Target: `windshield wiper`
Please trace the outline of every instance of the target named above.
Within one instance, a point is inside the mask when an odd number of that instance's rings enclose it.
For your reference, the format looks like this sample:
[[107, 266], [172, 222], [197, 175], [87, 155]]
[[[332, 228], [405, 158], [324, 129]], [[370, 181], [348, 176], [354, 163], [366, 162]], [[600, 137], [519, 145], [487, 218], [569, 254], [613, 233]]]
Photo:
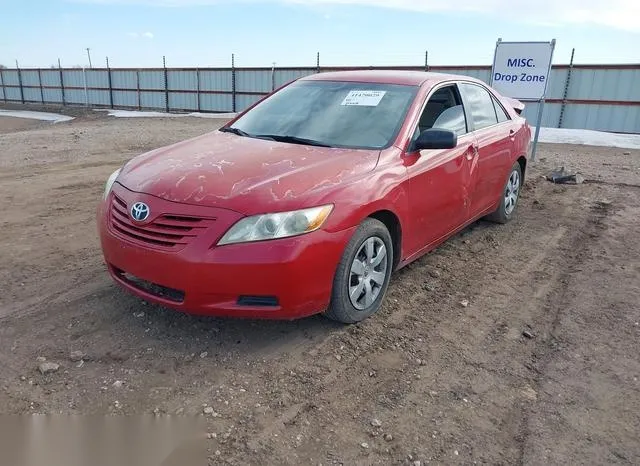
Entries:
[[250, 134], [238, 128], [230, 127], [222, 128], [218, 131], [226, 132], [245, 137], [274, 140], [274, 141], [281, 142], [323, 147], [333, 147], [330, 145], [319, 141], [293, 136], [265, 134], [257, 134], [259, 135]]
[[270, 139], [279, 142], [291, 143], [296, 144], [315, 146], [322, 147], [334, 147], [330, 145], [319, 141], [303, 138], [295, 136], [282, 135], [261, 134], [252, 136], [258, 138]]
[[226, 132], [234, 134], [245, 137], [253, 137], [253, 136], [246, 132], [237, 128], [231, 127], [225, 127], [227, 128], [222, 128], [218, 130], [221, 132]]

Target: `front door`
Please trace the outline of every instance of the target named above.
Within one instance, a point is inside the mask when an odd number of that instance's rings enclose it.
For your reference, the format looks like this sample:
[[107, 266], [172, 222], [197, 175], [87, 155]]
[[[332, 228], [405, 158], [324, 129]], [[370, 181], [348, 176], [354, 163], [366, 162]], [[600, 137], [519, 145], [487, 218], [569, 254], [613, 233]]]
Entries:
[[407, 250], [410, 256], [416, 254], [445, 237], [468, 220], [469, 213], [468, 204], [470, 196], [469, 189], [474, 177], [472, 169], [477, 160], [477, 143], [474, 135], [468, 132], [465, 115], [459, 93], [455, 85], [449, 85], [440, 88], [433, 93], [426, 104], [415, 131], [414, 139], [423, 131], [430, 128], [450, 129], [458, 135], [457, 148], [442, 150], [425, 150], [406, 153], [405, 164], [407, 168], [410, 212], [411, 219], [405, 239]]

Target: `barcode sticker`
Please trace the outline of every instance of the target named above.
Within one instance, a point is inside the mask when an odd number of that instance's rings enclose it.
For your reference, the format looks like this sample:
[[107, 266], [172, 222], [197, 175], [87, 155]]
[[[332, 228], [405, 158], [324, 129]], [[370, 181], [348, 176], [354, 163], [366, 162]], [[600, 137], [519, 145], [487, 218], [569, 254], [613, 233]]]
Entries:
[[351, 90], [348, 94], [343, 101], [341, 105], [344, 106], [370, 106], [374, 107], [378, 105], [386, 93], [386, 91], [366, 90]]

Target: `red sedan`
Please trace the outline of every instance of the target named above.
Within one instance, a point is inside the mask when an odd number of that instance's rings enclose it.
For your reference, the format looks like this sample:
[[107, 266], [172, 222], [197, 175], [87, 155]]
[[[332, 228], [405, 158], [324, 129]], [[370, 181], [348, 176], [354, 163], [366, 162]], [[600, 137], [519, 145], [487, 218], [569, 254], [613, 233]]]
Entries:
[[362, 320], [380, 309], [392, 271], [412, 262], [475, 220], [485, 217], [503, 224], [514, 215], [527, 164], [530, 130], [516, 101], [504, 98], [480, 81], [462, 76], [400, 71], [367, 71], [318, 74], [297, 80], [270, 95], [219, 130], [136, 157], [110, 176], [98, 214], [101, 243], [109, 272], [118, 284], [144, 299], [190, 313], [234, 317], [292, 319], [319, 313], [348, 324]]

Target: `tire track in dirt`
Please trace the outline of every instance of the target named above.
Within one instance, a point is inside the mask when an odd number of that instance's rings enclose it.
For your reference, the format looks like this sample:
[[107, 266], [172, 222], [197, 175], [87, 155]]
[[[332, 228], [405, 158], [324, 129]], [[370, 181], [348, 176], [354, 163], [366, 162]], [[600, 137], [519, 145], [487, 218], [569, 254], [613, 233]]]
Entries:
[[[582, 455], [594, 463], [619, 462], [635, 464], [640, 457], [636, 432], [640, 425], [640, 389], [637, 384], [640, 365], [637, 360], [638, 346], [628, 343], [640, 316], [637, 310], [640, 289], [629, 279], [622, 279], [621, 275], [630, 277], [640, 255], [640, 251], [635, 242], [625, 245], [623, 238], [632, 236], [634, 227], [637, 235], [637, 225], [633, 219], [638, 214], [636, 189], [618, 190], [619, 186], [610, 186], [604, 191], [607, 201], [593, 199], [590, 205], [590, 222], [577, 233], [575, 243], [564, 252], [567, 262], [558, 281], [559, 285], [546, 301], [544, 309], [553, 317], [551, 325], [537, 345], [535, 364], [537, 391], [542, 395], [523, 412], [524, 423], [521, 464], [555, 463], [562, 457]], [[611, 420], [606, 427], [598, 421], [610, 410], [616, 410], [622, 429], [611, 435]], [[581, 427], [587, 422], [600, 427], [586, 436]], [[626, 410], [612, 404], [610, 400], [620, 400]], [[613, 373], [608, 367], [615, 359], [617, 370]], [[590, 273], [592, 284], [585, 280], [584, 273]], [[602, 364], [594, 366], [593, 360], [601, 360]], [[584, 334], [590, 332], [585, 344]]]
[[[415, 390], [421, 385], [420, 378], [410, 385], [400, 379], [417, 376], [427, 371], [430, 363], [425, 364], [426, 368], [416, 371], [411, 368], [415, 360], [414, 356], [424, 354], [419, 343], [431, 340], [430, 346], [445, 347], [455, 346], [454, 341], [440, 335], [446, 331], [436, 329], [438, 325], [451, 326], [452, 321], [424, 319], [424, 313], [419, 313], [419, 318], [407, 312], [403, 314], [404, 320], [390, 319], [397, 314], [385, 315], [383, 326], [389, 328], [388, 323], [392, 320], [394, 329], [408, 324], [417, 330], [414, 323], [427, 324], [426, 327], [421, 325], [419, 334], [426, 337], [409, 342], [406, 347], [390, 345], [388, 339], [376, 332], [369, 332], [369, 326], [365, 323], [353, 328], [355, 330], [337, 335], [335, 339], [325, 340], [322, 345], [314, 347], [311, 351], [312, 357], [317, 354], [330, 355], [335, 353], [337, 344], [341, 344], [345, 336], [356, 347], [354, 354], [349, 353], [338, 362], [331, 363], [331, 357], [327, 358], [329, 362], [323, 365], [316, 363], [310, 365], [327, 371], [325, 377], [316, 378], [313, 405], [318, 405], [330, 410], [333, 399], [338, 399], [343, 395], [340, 387], [347, 386], [356, 391], [359, 400], [376, 400], [376, 394], [385, 393], [379, 404], [386, 405], [388, 418], [394, 419], [393, 411], [399, 411], [402, 416], [411, 416], [405, 412], [407, 405], [419, 406], [415, 394], [428, 394], [434, 390]], [[562, 226], [537, 238], [536, 244], [544, 245], [544, 250], [536, 252], [532, 257], [522, 258], [520, 262], [525, 266], [519, 270], [516, 281], [529, 281], [536, 282], [535, 277], [541, 264], [555, 258], [547, 268], [555, 270], [560, 264], [558, 260], [560, 251], [572, 243], [566, 236], [568, 229]], [[488, 372], [495, 376], [507, 377], [516, 381], [518, 396], [520, 396], [522, 381], [518, 382], [519, 373], [491, 368], [489, 363], [472, 360], [463, 360], [463, 366], [469, 366], [473, 369]], [[259, 451], [258, 444], [265, 449], [274, 433], [274, 427], [263, 431], [257, 430], [246, 434], [255, 450], [254, 454]], [[539, 300], [552, 291], [555, 274], [548, 272], [548, 279], [538, 284], [534, 292], [535, 298]], [[421, 271], [430, 270], [432, 262], [428, 256], [407, 272], [414, 277], [419, 276]], [[369, 368], [375, 363], [376, 356], [382, 359], [387, 359], [387, 365], [382, 365], [376, 372], [375, 379], [371, 379], [367, 373]], [[385, 463], [393, 452], [392, 447], [389, 454], [384, 448], [377, 452], [381, 457], [366, 456], [374, 462]], [[348, 427], [344, 431], [363, 430], [362, 426], [367, 424], [367, 420], [359, 417], [355, 423], [347, 422]], [[505, 419], [514, 418], [506, 424], [512, 423], [515, 430], [519, 428], [522, 417], [518, 409], [512, 415], [508, 414]], [[287, 430], [286, 423], [276, 416], [273, 420], [280, 427], [276, 430], [280, 437], [284, 436]], [[479, 228], [467, 234], [472, 240], [479, 239], [474, 236], [486, 234], [486, 228]], [[485, 296], [489, 299], [495, 298], [494, 290], [491, 286], [480, 292], [480, 296]], [[448, 352], [438, 355], [431, 354], [430, 358], [449, 360], [455, 357]], [[403, 357], [388, 360], [389, 350], [407, 353]], [[561, 207], [557, 214], [565, 215], [573, 208], [569, 204]], [[433, 261], [442, 260], [441, 251], [436, 251], [433, 255]], [[357, 457], [338, 456], [341, 461], [355, 461]], [[370, 412], [380, 411], [380, 405], [377, 409], [374, 403], [369, 406]], [[508, 433], [508, 428], [505, 443], [513, 442], [513, 438]], [[316, 422], [324, 417], [315, 412], [313, 416]], [[363, 380], [371, 380], [375, 384], [368, 388]], [[330, 424], [331, 413], [323, 415], [327, 417], [326, 427]], [[495, 307], [502, 308], [502, 302], [494, 302]], [[348, 337], [357, 334], [357, 343]], [[524, 299], [519, 299], [518, 306], [525, 305]], [[280, 460], [285, 461], [286, 455], [281, 452]], [[327, 438], [324, 440], [331, 444], [336, 440]], [[444, 452], [446, 448], [443, 443], [439, 451]], [[462, 277], [446, 277], [454, 281]], [[298, 424], [310, 422], [308, 417]], [[486, 258], [480, 257], [477, 262], [482, 263]], [[513, 447], [514, 459], [517, 454], [517, 449]], [[283, 416], [288, 419], [290, 415], [287, 411]], [[444, 395], [439, 393], [435, 395], [427, 395], [439, 397]], [[456, 245], [460, 238], [452, 240]], [[305, 399], [301, 393], [297, 399]], [[488, 284], [481, 281], [480, 286]], [[298, 411], [302, 405], [298, 403]], [[391, 292], [395, 285], [393, 281]], [[270, 454], [275, 454], [272, 448]], [[289, 368], [295, 364], [288, 364]], [[361, 344], [362, 340], [368, 343]], [[454, 249], [455, 245], [448, 248]], [[530, 396], [530, 392], [524, 392]]]
[[[542, 298], [542, 302], [535, 305], [540, 305], [545, 312], [544, 321], [539, 317], [535, 327], [540, 329], [532, 355], [531, 367], [535, 369], [531, 384], [536, 393], [540, 391], [542, 380], [545, 376], [545, 369], [546, 363], [558, 349], [558, 334], [560, 317], [565, 306], [569, 278], [582, 263], [602, 234], [602, 230], [608, 216], [612, 215], [613, 211], [611, 204], [594, 201], [588, 207], [591, 214], [583, 226], [572, 231], [571, 240], [558, 252], [563, 260], [558, 262], [559, 267], [535, 296]], [[525, 447], [531, 434], [528, 422], [531, 413], [536, 410], [536, 396], [533, 403], [521, 405], [519, 434], [516, 438], [519, 446], [519, 452], [517, 463], [522, 465], [528, 463], [531, 459], [525, 456]]]

